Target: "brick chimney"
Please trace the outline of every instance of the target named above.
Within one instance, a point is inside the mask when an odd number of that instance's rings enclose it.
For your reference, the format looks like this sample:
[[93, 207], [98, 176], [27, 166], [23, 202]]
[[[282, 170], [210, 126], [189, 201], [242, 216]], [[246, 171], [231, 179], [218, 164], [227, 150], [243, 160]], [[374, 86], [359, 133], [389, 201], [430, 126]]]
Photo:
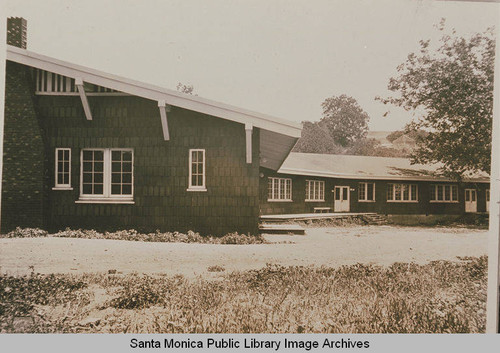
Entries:
[[10, 45], [25, 49], [27, 48], [27, 22], [24, 18], [20, 17], [9, 17], [7, 20], [7, 44]]

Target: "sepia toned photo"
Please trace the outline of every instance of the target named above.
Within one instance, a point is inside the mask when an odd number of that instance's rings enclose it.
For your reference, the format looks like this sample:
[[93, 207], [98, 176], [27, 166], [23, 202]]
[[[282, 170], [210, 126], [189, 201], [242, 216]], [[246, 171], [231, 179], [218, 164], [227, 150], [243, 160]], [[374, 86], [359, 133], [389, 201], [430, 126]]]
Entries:
[[[488, 251], [490, 211], [499, 214], [490, 187], [496, 35], [500, 5], [496, 2], [430, 1], [104, 1], [7, 1], [4, 23], [6, 27], [4, 112], [2, 136], [0, 246], [0, 333], [316, 333], [483, 333], [487, 332]], [[193, 341], [171, 341], [169, 348], [195, 348]], [[275, 348], [274, 343], [249, 340], [252, 348]], [[149, 343], [135, 340], [131, 348], [148, 348]], [[305, 348], [285, 340], [285, 348]], [[318, 348], [341, 348], [330, 343]]]

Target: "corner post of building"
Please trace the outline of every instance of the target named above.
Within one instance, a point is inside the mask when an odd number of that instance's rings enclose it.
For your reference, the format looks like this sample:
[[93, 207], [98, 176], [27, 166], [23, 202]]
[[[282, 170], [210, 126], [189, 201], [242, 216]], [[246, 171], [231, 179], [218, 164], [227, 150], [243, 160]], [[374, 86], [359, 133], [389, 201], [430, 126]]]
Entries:
[[85, 91], [84, 86], [83, 79], [79, 77], [75, 78], [75, 84], [78, 90], [82, 103], [85, 114], [87, 120], [92, 120], [92, 116], [90, 108]]
[[245, 123], [246, 141], [246, 163], [251, 165], [252, 161], [252, 141], [253, 125], [250, 123]]
[[164, 100], [160, 100], [159, 102], [158, 100], [158, 105], [160, 113], [163, 135], [165, 141], [169, 141], [170, 138], [169, 133], [168, 123], [167, 116], [167, 112], [170, 112], [170, 105], [167, 105], [165, 101]]

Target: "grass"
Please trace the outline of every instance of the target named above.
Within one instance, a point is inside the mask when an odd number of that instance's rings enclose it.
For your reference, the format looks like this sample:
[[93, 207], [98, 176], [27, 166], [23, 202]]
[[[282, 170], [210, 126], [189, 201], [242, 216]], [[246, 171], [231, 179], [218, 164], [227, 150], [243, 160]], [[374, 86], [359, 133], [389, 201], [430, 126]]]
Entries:
[[262, 244], [267, 243], [261, 235], [248, 235], [236, 233], [229, 233], [223, 236], [218, 237], [210, 236], [203, 236], [198, 233], [191, 231], [186, 233], [174, 232], [163, 232], [157, 231], [154, 233], [140, 233], [133, 229], [102, 233], [94, 230], [89, 230], [81, 229], [73, 230], [68, 228], [50, 235], [47, 231], [37, 228], [23, 228], [17, 227], [16, 229], [4, 235], [0, 235], [0, 237], [9, 238], [57, 237], [93, 239], [104, 239], [132, 241], [151, 242], [171, 242], [194, 243], [219, 244]]
[[486, 272], [487, 258], [478, 258], [464, 258], [458, 262], [438, 261], [423, 265], [411, 263], [396, 263], [389, 267], [359, 264], [337, 268], [313, 267], [286, 267], [270, 265], [258, 270], [214, 274], [215, 279], [200, 278], [189, 280], [181, 276], [116, 275], [102, 274], [32, 276], [16, 277], [4, 275], [0, 277], [1, 332], [88, 332], [181, 333], [276, 333], [291, 332], [338, 333], [410, 333], [437, 332], [442, 333], [485, 332]]

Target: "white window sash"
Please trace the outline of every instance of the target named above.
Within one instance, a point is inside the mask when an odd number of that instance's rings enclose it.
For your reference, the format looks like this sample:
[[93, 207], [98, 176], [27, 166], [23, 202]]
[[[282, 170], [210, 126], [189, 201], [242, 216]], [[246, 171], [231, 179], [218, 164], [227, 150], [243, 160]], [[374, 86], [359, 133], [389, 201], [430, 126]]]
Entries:
[[[418, 195], [418, 185], [416, 184], [392, 184], [392, 199], [388, 199], [387, 202], [411, 203], [417, 203], [419, 202]], [[405, 187], [406, 188], [408, 189], [408, 200], [405, 200], [403, 195]], [[396, 196], [396, 189], [398, 185], [400, 189], [400, 196], [397, 200]], [[412, 186], [415, 186], [415, 195], [413, 195], [412, 188]], [[415, 199], [412, 198], [412, 196], [415, 196]]]
[[[206, 191], [206, 166], [205, 149], [190, 149], [189, 152], [189, 174], [188, 187], [187, 191]], [[203, 163], [202, 164], [202, 185], [193, 185], [192, 183], [193, 171], [193, 153], [196, 152], [202, 152]]]
[[[434, 184], [430, 186], [434, 191], [434, 199], [430, 199], [431, 204], [432, 203], [457, 203], [459, 202], [458, 197], [458, 186], [453, 184], [449, 185], [441, 184]], [[446, 187], [444, 186], [449, 186], [449, 200], [446, 200]], [[442, 191], [440, 196], [438, 192], [439, 188], [438, 186], [441, 186]], [[454, 191], [455, 189], [456, 193], [457, 199], [453, 199]], [[438, 198], [441, 197], [441, 199]]]
[[324, 198], [324, 183], [326, 182], [319, 180], [306, 180], [306, 197], [305, 201], [312, 202], [310, 201], [321, 202], [325, 201]]
[[271, 181], [271, 191], [270, 195], [268, 189], [268, 201], [292, 201], [292, 180], [289, 178], [268, 177]]
[[[375, 183], [364, 182], [360, 182], [359, 185], [360, 190], [362, 188], [364, 193], [364, 197], [363, 198], [359, 197], [361, 196], [358, 190], [358, 201], [361, 202], [375, 202]], [[368, 199], [368, 185], [370, 184], [373, 186], [372, 191], [372, 200]]]
[[[127, 148], [85, 148], [80, 150], [80, 193], [79, 200], [102, 201], [116, 200], [121, 201], [129, 201], [133, 200], [134, 190], [134, 153], [133, 149]], [[103, 194], [83, 194], [83, 157], [84, 151], [103, 151]], [[115, 194], [111, 194], [111, 188], [112, 152], [115, 151], [131, 152], [131, 194], [121, 195]]]
[[[52, 189], [72, 189], [71, 186], [71, 148], [56, 148], [55, 151], [55, 173], [54, 188]], [[58, 183], [59, 165], [59, 157], [58, 155], [59, 151], [68, 151], [68, 183], [66, 184], [62, 183]], [[66, 162], [64, 159], [63, 163]], [[64, 171], [64, 166], [63, 168], [63, 173]]]

